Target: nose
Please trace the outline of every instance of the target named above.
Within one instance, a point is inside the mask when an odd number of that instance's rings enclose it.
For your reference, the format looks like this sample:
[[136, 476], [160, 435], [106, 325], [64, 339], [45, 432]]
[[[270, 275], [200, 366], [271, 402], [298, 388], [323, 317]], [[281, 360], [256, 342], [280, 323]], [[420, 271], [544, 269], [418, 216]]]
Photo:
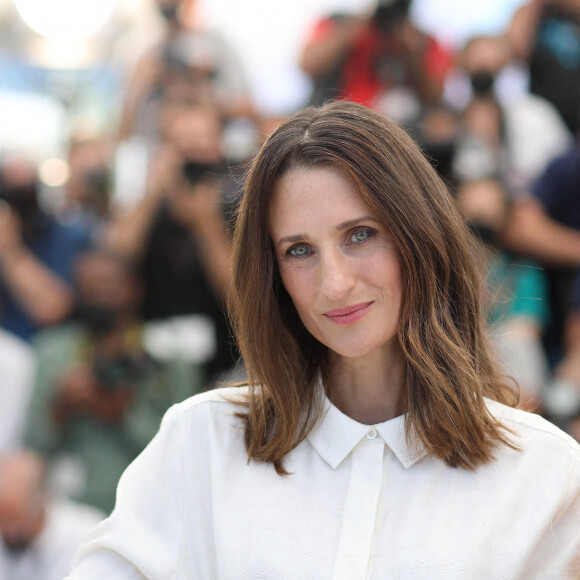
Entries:
[[321, 292], [324, 297], [330, 300], [335, 301], [341, 300], [355, 285], [355, 277], [351, 266], [348, 261], [347, 257], [337, 251], [329, 252], [322, 257], [321, 262]]

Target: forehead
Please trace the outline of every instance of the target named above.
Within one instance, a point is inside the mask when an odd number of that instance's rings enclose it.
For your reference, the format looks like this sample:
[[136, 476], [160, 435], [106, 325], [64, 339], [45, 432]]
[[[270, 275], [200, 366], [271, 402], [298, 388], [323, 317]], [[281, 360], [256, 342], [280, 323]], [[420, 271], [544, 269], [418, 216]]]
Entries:
[[275, 208], [283, 205], [294, 206], [299, 209], [302, 203], [317, 204], [328, 204], [328, 210], [332, 210], [332, 203], [347, 202], [352, 205], [368, 207], [360, 192], [352, 181], [336, 168], [327, 166], [309, 168], [294, 168], [284, 173], [275, 183], [270, 199], [270, 207], [272, 212]]
[[371, 211], [354, 184], [336, 169], [329, 167], [318, 167], [309, 169], [301, 168], [289, 170], [276, 183], [270, 200], [269, 217], [270, 230], [272, 235], [282, 234], [288, 230], [315, 230], [329, 224], [335, 224], [370, 215]]
[[312, 239], [328, 236], [334, 236], [361, 219], [381, 220], [373, 214], [353, 183], [336, 170], [331, 168], [316, 168], [291, 170], [279, 179], [272, 193], [269, 215], [269, 233], [275, 245], [283, 238], [307, 237]]

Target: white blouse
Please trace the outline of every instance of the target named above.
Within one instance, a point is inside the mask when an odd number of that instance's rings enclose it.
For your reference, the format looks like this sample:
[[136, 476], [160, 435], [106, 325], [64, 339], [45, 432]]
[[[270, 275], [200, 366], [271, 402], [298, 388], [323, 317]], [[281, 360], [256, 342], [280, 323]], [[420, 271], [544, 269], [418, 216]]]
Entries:
[[580, 446], [574, 440], [538, 416], [489, 402], [492, 412], [517, 433], [522, 452], [501, 445], [494, 461], [473, 472], [454, 468], [406, 445], [403, 416], [372, 426], [356, 423], [327, 401], [325, 414], [306, 439], [286, 457], [285, 466], [292, 475], [278, 476], [272, 465], [248, 460], [244, 447], [242, 421], [233, 414], [241, 409], [223, 397], [235, 397], [239, 389], [221, 389], [196, 396], [168, 410], [157, 436], [124, 473], [119, 483], [116, 507], [111, 516], [95, 528], [77, 555], [69, 580], [117, 579], [242, 580], [475, 579], [580, 579]]

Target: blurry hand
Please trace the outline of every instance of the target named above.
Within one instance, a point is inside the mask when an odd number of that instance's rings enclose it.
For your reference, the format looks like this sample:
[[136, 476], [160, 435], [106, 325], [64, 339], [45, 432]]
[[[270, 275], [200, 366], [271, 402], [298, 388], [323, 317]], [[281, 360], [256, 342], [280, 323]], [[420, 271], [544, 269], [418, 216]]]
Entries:
[[412, 24], [410, 20], [406, 19], [401, 23], [400, 27], [396, 29], [396, 34], [405, 50], [406, 50], [408, 54], [417, 54], [421, 52], [423, 39], [421, 34], [417, 28]]
[[133, 89], [143, 96], [149, 93], [161, 80], [163, 72], [163, 63], [161, 55], [156, 53], [152, 53], [143, 57], [139, 63], [135, 71], [135, 75], [133, 81]]
[[96, 392], [96, 381], [88, 366], [77, 366], [67, 371], [58, 381], [54, 412], [58, 421], [62, 422], [69, 414], [89, 409]]
[[19, 250], [22, 244], [21, 225], [18, 215], [4, 202], [0, 202], [0, 259], [11, 252]]
[[208, 178], [198, 185], [192, 186], [184, 181], [171, 198], [171, 208], [172, 215], [188, 228], [199, 246], [202, 263], [217, 292], [221, 297], [226, 298], [229, 294], [232, 282], [232, 245], [222, 210], [222, 193], [219, 180]]
[[194, 230], [204, 229], [211, 224], [223, 224], [222, 206], [222, 193], [218, 182], [211, 177], [195, 185], [189, 184], [184, 178], [179, 182], [171, 197], [171, 212], [175, 218], [188, 227]]
[[176, 148], [168, 144], [163, 144], [157, 151], [152, 161], [148, 178], [148, 195], [155, 197], [161, 197], [168, 194], [182, 178], [181, 173], [181, 167], [184, 159]]

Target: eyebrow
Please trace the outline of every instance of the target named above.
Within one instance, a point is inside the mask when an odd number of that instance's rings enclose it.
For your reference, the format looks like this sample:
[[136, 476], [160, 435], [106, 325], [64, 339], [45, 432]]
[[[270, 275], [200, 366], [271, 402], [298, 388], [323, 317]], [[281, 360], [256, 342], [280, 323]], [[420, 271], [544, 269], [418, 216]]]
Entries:
[[[340, 232], [356, 226], [363, 222], [372, 221], [376, 223], [379, 221], [375, 217], [368, 215], [370, 216], [364, 216], [338, 224], [334, 229], [334, 233], [340, 233]], [[306, 234], [295, 234], [297, 235], [286, 236], [280, 239], [276, 244], [277, 248], [286, 243], [292, 243], [300, 241], [310, 240], [310, 236]]]

